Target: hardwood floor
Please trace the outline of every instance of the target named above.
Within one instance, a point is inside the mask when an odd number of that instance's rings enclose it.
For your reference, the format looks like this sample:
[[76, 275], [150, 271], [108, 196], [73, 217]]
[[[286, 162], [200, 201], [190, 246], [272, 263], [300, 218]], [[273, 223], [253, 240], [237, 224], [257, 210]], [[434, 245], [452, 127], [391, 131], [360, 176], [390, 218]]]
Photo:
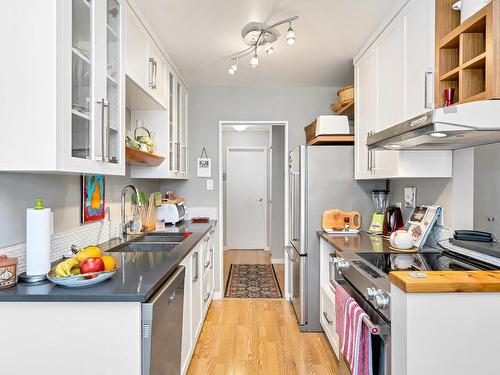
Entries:
[[[225, 250], [224, 253], [224, 291], [228, 279], [230, 267], [231, 264], [271, 264], [271, 257], [270, 253], [264, 250]], [[278, 283], [281, 289], [282, 293], [284, 293], [284, 264], [275, 264], [274, 267], [278, 281]]]
[[[283, 299], [225, 299], [221, 301], [213, 301], [208, 313], [187, 373], [189, 375], [273, 375], [338, 374], [338, 362], [324, 333], [303, 333], [299, 331], [297, 321], [291, 304]], [[270, 254], [263, 250], [229, 250], [224, 252], [224, 275], [226, 284], [231, 264], [271, 264]], [[280, 287], [284, 292], [284, 265], [274, 265]]]
[[301, 374], [338, 374], [338, 362], [326, 338], [323, 333], [300, 333], [296, 319], [290, 303], [283, 300], [226, 299], [222, 301], [213, 301], [199, 339], [187, 375], [249, 375], [274, 374], [278, 375]]

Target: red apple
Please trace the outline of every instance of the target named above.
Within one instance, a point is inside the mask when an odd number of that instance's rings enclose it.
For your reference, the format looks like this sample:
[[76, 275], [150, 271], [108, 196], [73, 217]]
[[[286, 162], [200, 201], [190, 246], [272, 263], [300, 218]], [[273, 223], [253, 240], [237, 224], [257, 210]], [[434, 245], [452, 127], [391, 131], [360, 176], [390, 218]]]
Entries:
[[[104, 271], [105, 267], [103, 260], [100, 258], [87, 258], [80, 264], [80, 268], [81, 274]], [[92, 276], [88, 277], [84, 277], [87, 279], [88, 278], [92, 278]]]

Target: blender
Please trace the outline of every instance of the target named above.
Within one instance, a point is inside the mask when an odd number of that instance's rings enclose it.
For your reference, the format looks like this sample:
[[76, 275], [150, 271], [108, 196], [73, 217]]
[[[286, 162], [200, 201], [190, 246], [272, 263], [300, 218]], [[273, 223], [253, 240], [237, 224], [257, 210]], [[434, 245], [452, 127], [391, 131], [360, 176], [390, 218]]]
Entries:
[[372, 193], [372, 199], [375, 209], [372, 219], [371, 224], [368, 231], [373, 234], [382, 234], [384, 221], [385, 212], [388, 206], [389, 200], [389, 190], [373, 190]]

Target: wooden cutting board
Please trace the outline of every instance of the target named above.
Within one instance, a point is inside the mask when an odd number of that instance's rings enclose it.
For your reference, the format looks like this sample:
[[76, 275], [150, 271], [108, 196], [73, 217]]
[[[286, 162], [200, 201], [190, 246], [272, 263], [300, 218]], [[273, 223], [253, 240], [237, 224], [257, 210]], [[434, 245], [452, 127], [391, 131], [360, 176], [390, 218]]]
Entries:
[[350, 229], [359, 229], [361, 225], [361, 214], [357, 211], [345, 212], [338, 209], [334, 209], [330, 210], [323, 211], [322, 223], [322, 227], [325, 231], [327, 229], [340, 230], [344, 229], [344, 223], [347, 218], [349, 221], [349, 225]]

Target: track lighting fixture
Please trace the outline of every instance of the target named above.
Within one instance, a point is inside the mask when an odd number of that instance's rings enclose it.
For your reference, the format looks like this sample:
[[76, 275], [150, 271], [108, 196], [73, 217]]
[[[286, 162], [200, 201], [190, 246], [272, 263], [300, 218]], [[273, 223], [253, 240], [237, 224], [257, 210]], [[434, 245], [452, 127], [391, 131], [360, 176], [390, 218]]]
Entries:
[[292, 45], [296, 43], [296, 34], [292, 27], [292, 22], [298, 19], [298, 16], [293, 16], [273, 24], [269, 25], [263, 23], [253, 22], [248, 24], [243, 28], [241, 33], [244, 41], [249, 47], [244, 50], [229, 57], [233, 63], [228, 70], [229, 75], [235, 75], [238, 69], [238, 60], [242, 57], [252, 54], [250, 61], [250, 66], [255, 68], [259, 65], [258, 50], [259, 47], [264, 47], [264, 50], [267, 55], [271, 55], [274, 51], [273, 43], [281, 36], [280, 32], [275, 28], [284, 24], [288, 23], [289, 26], [286, 35], [287, 44]]
[[250, 61], [250, 63], [251, 67], [256, 68], [258, 66], [259, 62], [259, 60], [257, 54], [257, 50], [255, 47], [255, 51], [253, 56]]
[[269, 55], [273, 53], [274, 52], [274, 48], [268, 41], [265, 46], [265, 53]]
[[286, 37], [287, 41], [288, 44], [291, 45], [295, 44], [296, 40], [296, 36], [294, 30], [293, 30], [291, 22], [289, 22], [289, 27], [287, 31]]

